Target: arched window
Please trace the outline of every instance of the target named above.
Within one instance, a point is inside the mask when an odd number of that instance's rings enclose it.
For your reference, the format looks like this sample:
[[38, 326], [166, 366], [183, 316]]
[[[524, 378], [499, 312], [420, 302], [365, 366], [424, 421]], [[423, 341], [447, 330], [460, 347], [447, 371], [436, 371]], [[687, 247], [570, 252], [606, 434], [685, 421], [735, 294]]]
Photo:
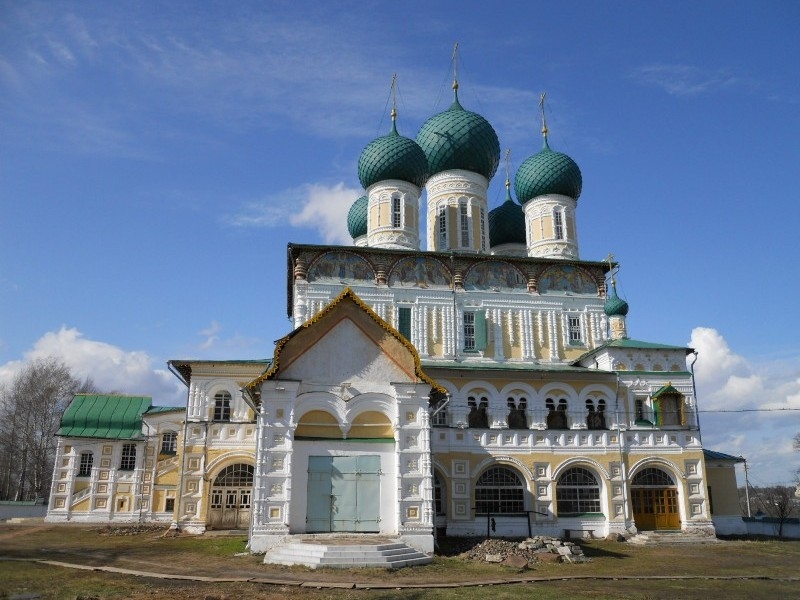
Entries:
[[160, 453], [163, 454], [175, 454], [177, 451], [177, 433], [173, 431], [167, 431], [162, 434], [162, 437]]
[[548, 429], [568, 429], [567, 409], [568, 407], [566, 398], [559, 399], [557, 403], [553, 398], [547, 398], [546, 401], [547, 414], [546, 423]]
[[670, 475], [661, 469], [657, 468], [645, 468], [634, 476], [632, 481], [632, 485], [639, 486], [646, 486], [669, 487], [676, 485], [670, 476]]
[[392, 227], [397, 228], [401, 227], [401, 198], [397, 196], [392, 196]]
[[480, 400], [473, 396], [469, 396], [468, 399], [468, 405], [470, 409], [468, 416], [468, 426], [471, 428], [488, 428], [488, 400], [485, 396], [480, 398]]
[[475, 489], [475, 509], [477, 514], [500, 514], [524, 512], [524, 494], [525, 488], [518, 474], [510, 468], [499, 466], [494, 466], [486, 470], [478, 479]]
[[576, 467], [567, 470], [559, 477], [556, 490], [558, 516], [569, 516], [601, 512], [600, 497], [600, 487], [594, 474], [586, 468]]
[[245, 464], [235, 464], [227, 467], [219, 473], [214, 482], [214, 487], [241, 487], [252, 486], [253, 482], [254, 466]]
[[587, 408], [586, 422], [587, 428], [591, 430], [602, 430], [606, 429], [606, 422], [605, 415], [606, 403], [604, 399], [597, 399], [596, 403], [591, 397], [586, 400], [586, 410]]
[[80, 456], [79, 468], [77, 476], [80, 477], [87, 477], [91, 476], [91, 472], [93, 464], [93, 452], [82, 452]]
[[507, 420], [509, 429], [527, 429], [528, 427], [526, 414], [527, 400], [525, 397], [520, 397], [517, 402], [513, 397], [509, 397], [507, 400], [508, 411], [509, 409]]
[[231, 413], [231, 394], [225, 391], [219, 392], [214, 396], [214, 410], [213, 421], [230, 421]]

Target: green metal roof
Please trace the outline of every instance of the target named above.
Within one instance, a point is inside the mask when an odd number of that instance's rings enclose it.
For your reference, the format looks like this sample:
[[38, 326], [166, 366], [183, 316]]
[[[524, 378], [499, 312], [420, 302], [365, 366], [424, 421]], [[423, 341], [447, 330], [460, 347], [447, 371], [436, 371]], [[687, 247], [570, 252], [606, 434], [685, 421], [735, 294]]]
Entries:
[[607, 316], [626, 316], [629, 310], [629, 306], [627, 302], [618, 297], [615, 285], [612, 279], [611, 294], [604, 304], [604, 311]]
[[581, 194], [582, 186], [582, 177], [579, 167], [572, 158], [565, 154], [550, 150], [546, 137], [543, 149], [524, 161], [517, 171], [515, 178], [515, 192], [522, 206], [535, 197], [548, 194], [557, 194], [566, 196], [577, 200]]
[[182, 406], [152, 406], [146, 410], [144, 414], [156, 414], [174, 412], [182, 412], [186, 409]]
[[670, 383], [662, 387], [651, 395], [651, 399], [656, 399], [663, 396], [682, 396], [681, 392], [680, 392], [674, 387]]
[[509, 188], [507, 191], [506, 199], [503, 204], [490, 211], [488, 217], [490, 246], [493, 247], [509, 243], [514, 243], [526, 245], [526, 231], [524, 214], [521, 206], [512, 199]]
[[495, 175], [500, 159], [500, 147], [497, 135], [489, 122], [479, 114], [465, 110], [460, 104], [456, 93], [454, 100], [450, 107], [445, 111], [433, 116], [424, 123], [417, 136], [417, 141], [427, 158], [430, 176], [448, 170], [460, 169], [481, 174], [489, 180]]
[[704, 458], [707, 460], [728, 461], [740, 463], [746, 462], [744, 458], [740, 456], [735, 456], [716, 451], [709, 450], [707, 449], [703, 449]]
[[368, 213], [368, 197], [364, 195], [355, 200], [348, 213], [347, 224], [350, 235], [354, 240], [368, 233], [368, 225], [367, 221]]
[[358, 165], [358, 174], [360, 182], [365, 189], [378, 182], [392, 179], [410, 182], [418, 187], [422, 187], [428, 176], [428, 162], [425, 154], [420, 146], [413, 140], [400, 135], [397, 131], [394, 121], [391, 132], [387, 135], [377, 138], [365, 147], [359, 158]]
[[142, 439], [142, 415], [151, 407], [151, 397], [77, 394], [73, 399], [61, 419], [61, 426], [56, 435], [67, 437], [80, 437], [110, 439]]

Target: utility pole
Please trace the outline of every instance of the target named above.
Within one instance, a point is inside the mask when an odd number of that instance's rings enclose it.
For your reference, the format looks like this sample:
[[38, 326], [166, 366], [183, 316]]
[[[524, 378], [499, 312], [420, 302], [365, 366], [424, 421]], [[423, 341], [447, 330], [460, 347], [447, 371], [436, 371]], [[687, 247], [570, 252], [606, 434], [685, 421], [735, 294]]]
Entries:
[[751, 512], [749, 491], [750, 487], [748, 476], [748, 469], [746, 460], [744, 460], [744, 468], [746, 484], [745, 490], [746, 496], [747, 510], [747, 514], [748, 518], [751, 517]]

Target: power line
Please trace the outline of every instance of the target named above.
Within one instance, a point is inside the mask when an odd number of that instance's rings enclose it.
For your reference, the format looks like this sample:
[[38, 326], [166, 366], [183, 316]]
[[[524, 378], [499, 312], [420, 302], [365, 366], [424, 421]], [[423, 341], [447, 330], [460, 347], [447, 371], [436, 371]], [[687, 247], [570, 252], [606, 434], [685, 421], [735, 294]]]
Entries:
[[695, 412], [706, 413], [736, 413], [759, 412], [769, 412], [792, 411], [800, 411], [800, 408], [793, 408], [788, 407], [784, 408], [763, 408], [741, 409], [734, 409], [698, 410]]

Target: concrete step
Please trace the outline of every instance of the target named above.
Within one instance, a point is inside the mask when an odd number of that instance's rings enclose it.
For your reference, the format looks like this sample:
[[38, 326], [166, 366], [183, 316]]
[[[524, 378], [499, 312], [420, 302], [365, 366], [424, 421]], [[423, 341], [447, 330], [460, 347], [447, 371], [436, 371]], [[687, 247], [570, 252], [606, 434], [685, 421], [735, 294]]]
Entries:
[[295, 565], [303, 565], [313, 568], [325, 567], [334, 568], [351, 568], [372, 567], [392, 569], [432, 562], [431, 557], [400, 542], [384, 542], [372, 544], [355, 543], [351, 538], [344, 542], [340, 543], [326, 538], [325, 543], [296, 541], [290, 540], [269, 550], [265, 555], [264, 562], [268, 564]]
[[649, 545], [653, 546], [664, 545], [697, 544], [717, 543], [721, 541], [716, 538], [717, 537], [703, 534], [679, 531], [644, 531], [628, 539], [628, 543], [636, 545]]

